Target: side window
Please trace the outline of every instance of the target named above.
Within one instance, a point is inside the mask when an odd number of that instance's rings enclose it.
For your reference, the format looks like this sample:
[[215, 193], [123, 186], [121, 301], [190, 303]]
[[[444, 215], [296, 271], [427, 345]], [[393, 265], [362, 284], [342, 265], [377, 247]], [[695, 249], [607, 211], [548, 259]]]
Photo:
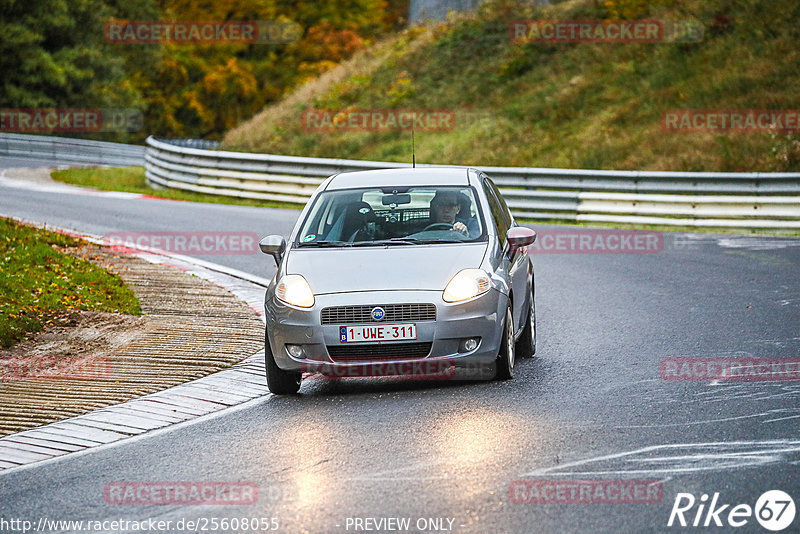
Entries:
[[505, 246], [506, 240], [506, 235], [509, 229], [511, 223], [508, 219], [507, 210], [498, 198], [492, 183], [486, 177], [483, 182], [492, 217], [498, 232], [498, 238], [501, 246]]
[[486, 181], [489, 185], [496, 196], [502, 208], [509, 226], [509, 227], [513, 225], [513, 216], [510, 211], [506, 203], [504, 198], [494, 183], [487, 176]]

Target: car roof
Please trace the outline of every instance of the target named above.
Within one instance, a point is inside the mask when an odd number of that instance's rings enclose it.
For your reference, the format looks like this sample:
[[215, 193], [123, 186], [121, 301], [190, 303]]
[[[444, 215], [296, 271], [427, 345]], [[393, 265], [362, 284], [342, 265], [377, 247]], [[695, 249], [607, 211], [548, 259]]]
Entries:
[[467, 167], [421, 167], [412, 168], [373, 170], [340, 173], [332, 177], [325, 190], [337, 190], [367, 187], [388, 187], [394, 185], [409, 186], [442, 185], [459, 185], [464, 186], [469, 185], [469, 173], [471, 169]]

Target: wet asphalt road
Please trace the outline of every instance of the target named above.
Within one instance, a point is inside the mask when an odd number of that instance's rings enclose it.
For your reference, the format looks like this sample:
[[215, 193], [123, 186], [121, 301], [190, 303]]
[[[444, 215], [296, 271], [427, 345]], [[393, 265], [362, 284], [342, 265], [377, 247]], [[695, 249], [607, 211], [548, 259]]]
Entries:
[[[725, 527], [704, 529], [717, 532], [766, 532], [752, 516], [740, 529], [726, 524], [729, 508], [742, 503], [754, 506], [762, 492], [780, 488], [800, 503], [800, 381], [722, 383], [702, 381], [664, 381], [659, 372], [662, 359], [681, 357], [741, 357], [800, 358], [800, 239], [665, 233], [663, 251], [646, 254], [535, 254], [538, 337], [537, 357], [519, 363], [515, 380], [501, 383], [438, 383], [389, 379], [307, 380], [298, 397], [264, 397], [235, 409], [101, 449], [0, 475], [0, 518], [105, 520], [123, 519], [171, 521], [172, 532], [203, 531], [178, 528], [178, 521], [201, 518], [277, 518], [280, 532], [624, 532], [703, 531], [703, 527], [666, 527], [677, 493], [719, 495], [718, 503], [732, 505], [719, 516]], [[259, 234], [288, 233], [298, 212], [293, 211], [41, 192], [0, 186], [0, 213], [98, 234], [119, 230], [253, 231]], [[103, 485], [113, 481], [239, 481], [257, 484], [260, 498], [253, 505], [121, 506], [104, 502]], [[637, 480], [660, 483], [660, 501], [647, 504], [537, 504], [513, 502], [508, 488], [520, 479], [552, 482]], [[202, 258], [268, 278], [274, 271], [263, 255], [206, 256]], [[409, 530], [370, 527], [395, 525], [365, 522], [366, 518], [410, 518]], [[684, 517], [691, 523], [698, 509], [696, 504]], [[800, 517], [785, 532], [800, 530]], [[543, 234], [551, 228], [532, 226]]]

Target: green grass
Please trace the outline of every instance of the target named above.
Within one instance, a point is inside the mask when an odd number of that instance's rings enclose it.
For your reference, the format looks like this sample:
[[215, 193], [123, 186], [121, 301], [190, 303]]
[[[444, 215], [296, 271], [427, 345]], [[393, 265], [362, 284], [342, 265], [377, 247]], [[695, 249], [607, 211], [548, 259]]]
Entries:
[[55, 171], [50, 174], [53, 179], [64, 183], [103, 190], [117, 191], [144, 194], [166, 199], [199, 202], [262, 207], [270, 207], [300, 209], [303, 205], [252, 199], [243, 199], [172, 189], [157, 189], [150, 186], [146, 181], [143, 167], [136, 166], [125, 168], [79, 168]]
[[53, 319], [76, 310], [88, 310], [140, 315], [141, 311], [138, 299], [119, 277], [88, 261], [63, 252], [87, 244], [83, 241], [60, 234], [29, 227], [0, 217], [0, 345], [5, 348], [25, 339], [32, 333], [39, 331]]
[[[308, 108], [337, 110], [389, 108], [453, 110], [457, 127], [450, 132], [416, 132], [416, 162], [470, 165], [692, 171], [795, 171], [800, 169], [800, 133], [675, 133], [662, 130], [661, 120], [665, 111], [695, 109], [800, 109], [800, 49], [795, 45], [800, 39], [800, 2], [793, 0], [619, 0], [609, 1], [575, 0], [539, 8], [526, 1], [489, 0], [476, 13], [424, 28], [413, 27], [318, 78], [228, 133], [222, 144], [225, 149], [296, 155], [396, 161], [410, 161], [411, 132], [357, 131], [314, 132], [304, 129], [300, 115]], [[636, 19], [695, 20], [703, 24], [705, 35], [700, 42], [676, 44], [598, 43], [551, 44], [511, 42], [508, 23], [521, 19], [615, 19], [612, 5], [636, 6], [627, 16]]]

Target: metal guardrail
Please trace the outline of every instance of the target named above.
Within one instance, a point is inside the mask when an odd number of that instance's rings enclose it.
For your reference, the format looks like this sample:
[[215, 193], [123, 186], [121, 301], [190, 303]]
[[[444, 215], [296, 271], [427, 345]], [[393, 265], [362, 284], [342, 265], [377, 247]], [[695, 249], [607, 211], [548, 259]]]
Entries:
[[[510, 167], [481, 167], [500, 187], [515, 215], [522, 219], [645, 224], [676, 226], [789, 229], [800, 228], [800, 173], [709, 173], [583, 170]], [[258, 199], [303, 204], [324, 179], [335, 173], [373, 169], [410, 167], [405, 163], [300, 157], [219, 151], [215, 142], [196, 140], [158, 140], [149, 136], [146, 147], [79, 139], [22, 134], [0, 133], [0, 156], [53, 160], [69, 164], [124, 166], [145, 164], [147, 180], [151, 185], [233, 197]], [[438, 165], [418, 165], [422, 167], [442, 167]]]
[[[524, 219], [643, 224], [675, 226], [751, 228], [800, 228], [800, 173], [709, 173], [583, 170], [505, 167], [481, 167], [499, 186], [516, 217]], [[311, 194], [325, 178], [335, 173], [370, 169], [410, 167], [403, 163], [299, 157], [206, 150], [182, 146], [149, 137], [145, 162], [147, 180], [154, 186], [175, 188], [219, 195], [295, 203], [305, 203]], [[440, 165], [417, 165], [427, 167]]]
[[101, 165], [118, 166], [144, 165], [145, 146], [143, 146], [69, 138], [22, 134], [0, 133], [0, 156], [5, 156], [39, 160], [52, 160], [69, 164]]

